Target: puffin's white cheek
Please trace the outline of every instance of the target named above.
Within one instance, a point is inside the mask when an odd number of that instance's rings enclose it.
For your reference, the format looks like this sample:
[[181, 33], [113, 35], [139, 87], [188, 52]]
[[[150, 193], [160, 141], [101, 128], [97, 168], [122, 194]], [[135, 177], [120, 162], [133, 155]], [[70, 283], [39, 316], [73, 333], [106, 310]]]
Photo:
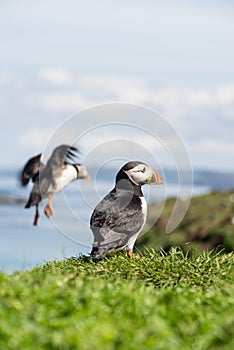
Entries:
[[146, 177], [144, 173], [140, 172], [139, 172], [135, 174], [134, 173], [132, 177], [135, 183], [140, 184], [141, 184], [145, 183]]

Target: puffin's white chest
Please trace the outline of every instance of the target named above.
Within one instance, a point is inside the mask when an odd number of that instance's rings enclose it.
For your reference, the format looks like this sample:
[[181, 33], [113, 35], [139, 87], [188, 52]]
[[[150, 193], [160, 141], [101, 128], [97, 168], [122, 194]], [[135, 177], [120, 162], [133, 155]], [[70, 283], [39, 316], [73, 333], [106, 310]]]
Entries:
[[48, 190], [48, 194], [50, 192], [56, 193], [60, 191], [70, 183], [75, 180], [77, 179], [77, 172], [74, 166], [67, 164], [63, 170], [61, 176], [56, 179], [55, 180], [55, 187], [50, 186]]
[[147, 203], [144, 197], [139, 197], [141, 201], [141, 210], [143, 214], [143, 223], [141, 228], [140, 229], [140, 230], [130, 237], [125, 248], [128, 250], [132, 251], [134, 245], [136, 240], [142, 229], [146, 221], [147, 213]]
[[140, 197], [142, 210], [143, 215], [144, 219], [144, 224], [145, 224], [147, 216], [147, 203], [144, 197]]

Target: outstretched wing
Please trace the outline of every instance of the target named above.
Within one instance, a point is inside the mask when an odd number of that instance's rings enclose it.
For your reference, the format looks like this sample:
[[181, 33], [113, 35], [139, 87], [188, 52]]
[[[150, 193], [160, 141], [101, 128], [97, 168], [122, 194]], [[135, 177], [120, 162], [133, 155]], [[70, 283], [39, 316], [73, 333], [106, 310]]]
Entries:
[[141, 210], [141, 199], [129, 192], [124, 195], [119, 196], [117, 192], [113, 190], [99, 203], [92, 214], [90, 223], [94, 238], [93, 250], [90, 254], [97, 258], [105, 256], [108, 251], [126, 246], [130, 239], [140, 231], [144, 223], [144, 216]]
[[22, 186], [26, 186], [31, 178], [34, 183], [38, 176], [40, 168], [43, 165], [41, 161], [41, 154], [38, 155], [29, 159], [27, 163], [25, 165], [20, 175], [20, 181]]
[[53, 152], [47, 163], [47, 166], [50, 167], [57, 168], [61, 168], [63, 164], [69, 162], [73, 157], [77, 157], [77, 156], [79, 153], [78, 149], [72, 146], [66, 145], [61, 145], [57, 147], [56, 147]]
[[41, 189], [42, 193], [46, 193], [46, 192], [51, 185], [53, 186], [51, 187], [56, 187], [56, 179], [61, 176], [63, 167], [63, 165], [68, 163], [79, 154], [79, 152], [77, 148], [67, 145], [61, 145], [57, 147], [56, 147], [48, 161], [46, 166], [40, 174], [40, 179]]

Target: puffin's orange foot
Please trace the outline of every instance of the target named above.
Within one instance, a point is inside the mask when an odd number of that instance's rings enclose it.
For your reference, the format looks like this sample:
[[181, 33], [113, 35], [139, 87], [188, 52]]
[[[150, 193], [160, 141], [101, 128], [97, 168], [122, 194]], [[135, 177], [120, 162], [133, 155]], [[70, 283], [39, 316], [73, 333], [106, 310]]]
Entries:
[[50, 217], [53, 213], [53, 211], [51, 207], [47, 204], [45, 208], [44, 207], [44, 212], [47, 217]]
[[130, 251], [128, 251], [127, 254], [130, 259], [134, 258], [133, 257], [133, 253]]

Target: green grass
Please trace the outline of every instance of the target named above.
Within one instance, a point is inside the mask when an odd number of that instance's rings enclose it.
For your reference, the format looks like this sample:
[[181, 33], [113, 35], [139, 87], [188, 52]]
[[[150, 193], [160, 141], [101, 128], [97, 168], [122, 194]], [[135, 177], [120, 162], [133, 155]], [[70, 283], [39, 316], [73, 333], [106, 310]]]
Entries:
[[210, 349], [234, 349], [234, 291], [233, 276], [234, 253], [226, 254], [210, 252], [199, 254], [195, 251], [187, 255], [177, 248], [173, 248], [168, 252], [148, 250], [143, 253], [137, 253], [131, 261], [122, 253], [94, 262], [87, 258], [69, 259], [62, 262], [52, 262], [27, 272], [20, 272], [13, 275], [0, 274], [0, 350], [17, 349], [21, 350], [36, 349], [83, 349], [87, 350], [100, 349], [130, 349], [134, 350], [155, 349]]
[[167, 251], [174, 246], [180, 246], [184, 251], [188, 251], [192, 247], [197, 249], [201, 252], [205, 249], [225, 249], [226, 253], [234, 250], [234, 226], [233, 222], [234, 216], [234, 204], [232, 199], [233, 191], [226, 192], [216, 192], [192, 198], [188, 211], [182, 221], [174, 231], [169, 234], [165, 234], [165, 229], [175, 203], [176, 199], [167, 199], [163, 210], [158, 221], [155, 224], [155, 218], [162, 207], [160, 203], [156, 203], [149, 206], [148, 222], [150, 227], [149, 231], [137, 240], [137, 246], [140, 250], [143, 247], [153, 247], [157, 249], [160, 247]]

